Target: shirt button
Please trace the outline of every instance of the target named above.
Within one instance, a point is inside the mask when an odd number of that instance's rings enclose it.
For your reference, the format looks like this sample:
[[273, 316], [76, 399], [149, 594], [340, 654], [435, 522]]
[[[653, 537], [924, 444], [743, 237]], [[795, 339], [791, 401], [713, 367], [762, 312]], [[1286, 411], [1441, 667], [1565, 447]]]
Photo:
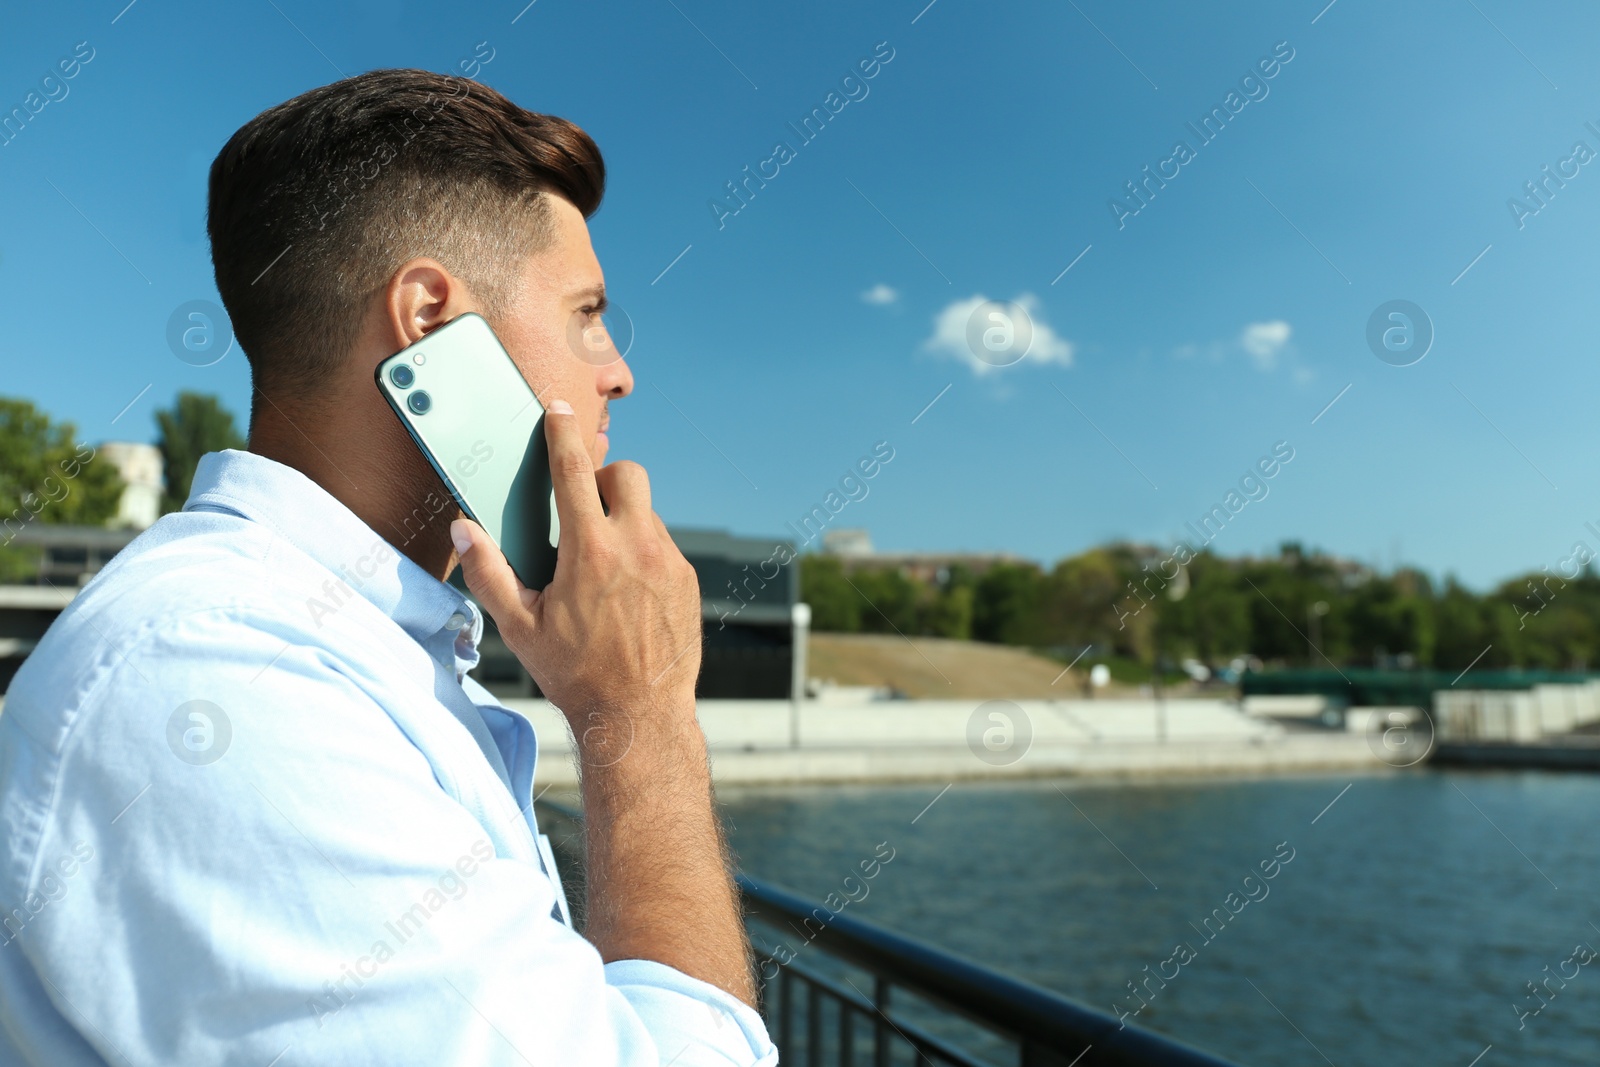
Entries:
[[445, 623], [446, 629], [453, 631], [461, 629], [467, 623], [467, 616], [460, 612], [455, 612]]

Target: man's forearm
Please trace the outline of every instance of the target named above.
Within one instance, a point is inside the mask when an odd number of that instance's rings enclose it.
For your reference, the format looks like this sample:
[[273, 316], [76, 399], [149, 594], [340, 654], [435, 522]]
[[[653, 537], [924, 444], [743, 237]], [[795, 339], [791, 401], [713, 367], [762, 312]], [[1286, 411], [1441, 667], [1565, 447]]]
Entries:
[[585, 740], [586, 725], [574, 715], [573, 732], [578, 741], [586, 824], [587, 936], [605, 960], [644, 959], [660, 962], [718, 987], [753, 1006], [755, 995], [749, 952], [722, 831], [713, 803], [706, 744], [691, 707], [627, 716], [635, 725], [626, 746], [618, 745], [613, 726], [606, 744]]
[[753, 1004], [754, 983], [735, 891], [713, 805], [705, 739], [695, 718], [694, 691], [704, 627], [698, 576], [650, 505], [648, 478], [641, 466], [624, 461], [594, 470], [590, 444], [569, 403], [553, 397], [546, 404], [545, 432], [561, 538], [555, 575], [541, 591], [524, 588], [499, 549], [474, 522], [453, 521], [451, 534], [470, 588], [486, 605], [506, 642], [555, 706], [563, 709], [576, 742], [586, 811], [588, 935], [606, 961], [638, 959], [660, 962]]

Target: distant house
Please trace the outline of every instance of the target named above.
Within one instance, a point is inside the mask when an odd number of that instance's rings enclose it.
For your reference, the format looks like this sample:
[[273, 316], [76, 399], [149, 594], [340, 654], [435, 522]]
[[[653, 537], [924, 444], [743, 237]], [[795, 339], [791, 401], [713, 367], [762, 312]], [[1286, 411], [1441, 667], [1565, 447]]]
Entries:
[[115, 441], [102, 443], [96, 453], [115, 466], [125, 485], [117, 514], [108, 525], [143, 530], [153, 524], [159, 516], [164, 480], [163, 460], [159, 449], [149, 444]]
[[908, 577], [926, 582], [945, 582], [952, 567], [959, 565], [976, 575], [999, 563], [1026, 563], [1022, 557], [1006, 552], [973, 553], [969, 552], [879, 552], [873, 547], [868, 531], [862, 528], [840, 528], [823, 533], [823, 553], [839, 558], [849, 570], [858, 567], [895, 569]]
[[823, 552], [833, 555], [848, 558], [869, 557], [875, 553], [868, 530], [864, 528], [840, 528], [823, 532]]

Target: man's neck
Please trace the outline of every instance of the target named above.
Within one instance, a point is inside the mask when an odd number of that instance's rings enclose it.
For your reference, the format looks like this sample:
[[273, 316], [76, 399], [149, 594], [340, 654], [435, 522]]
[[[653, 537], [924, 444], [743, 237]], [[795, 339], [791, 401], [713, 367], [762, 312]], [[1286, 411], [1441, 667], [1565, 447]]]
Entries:
[[445, 582], [456, 567], [457, 558], [449, 537], [449, 521], [462, 515], [459, 508], [402, 428], [392, 423], [363, 424], [361, 419], [346, 420], [331, 414], [289, 412], [269, 402], [257, 404], [250, 430], [248, 451], [299, 470], [346, 506], [382, 538], [430, 574]]

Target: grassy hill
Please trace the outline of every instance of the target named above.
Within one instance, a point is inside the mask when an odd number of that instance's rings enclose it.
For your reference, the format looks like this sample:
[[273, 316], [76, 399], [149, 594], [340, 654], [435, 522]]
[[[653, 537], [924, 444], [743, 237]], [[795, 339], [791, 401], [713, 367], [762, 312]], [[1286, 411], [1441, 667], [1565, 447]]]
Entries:
[[[896, 635], [814, 633], [810, 636], [808, 674], [812, 677], [850, 686], [893, 686], [913, 698], [939, 699], [992, 698], [1033, 699], [1070, 699], [1083, 697], [1086, 671], [1074, 669], [1062, 676], [1062, 663], [1013, 647], [929, 637], [906, 638]], [[1123, 687], [1113, 685], [1095, 695], [1110, 696]]]

